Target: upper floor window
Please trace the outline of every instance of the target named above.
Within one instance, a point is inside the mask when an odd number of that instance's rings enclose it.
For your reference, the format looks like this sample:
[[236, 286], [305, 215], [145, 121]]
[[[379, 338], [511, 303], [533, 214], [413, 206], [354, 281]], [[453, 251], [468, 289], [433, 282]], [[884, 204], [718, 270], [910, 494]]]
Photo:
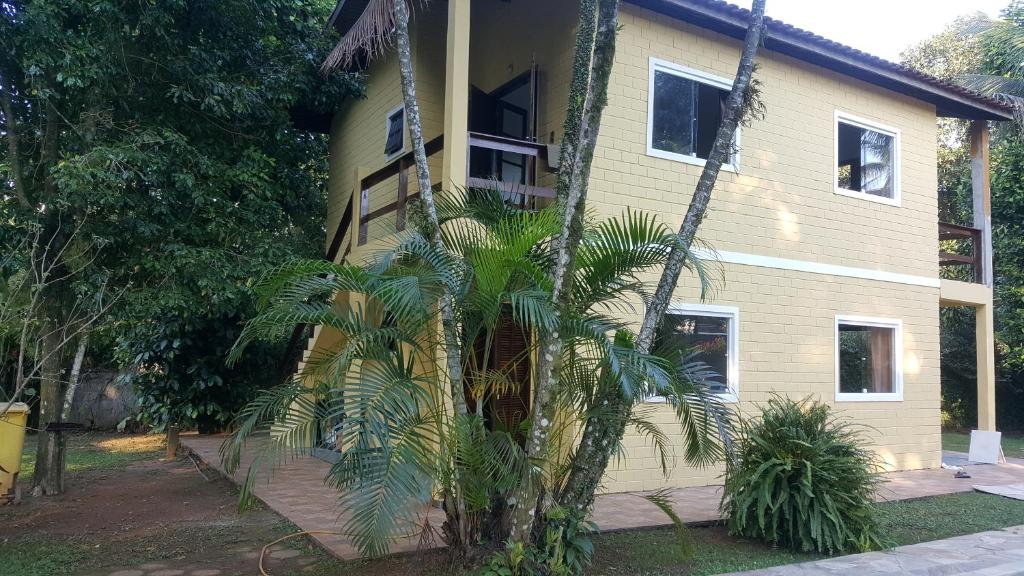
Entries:
[[854, 196], [898, 206], [900, 201], [899, 178], [899, 133], [897, 129], [883, 126], [838, 112], [835, 113], [836, 157], [835, 188], [837, 193]]
[[389, 160], [401, 153], [405, 148], [404, 106], [398, 106], [387, 113], [387, 127], [385, 151], [385, 156]]
[[836, 374], [837, 384], [836, 399], [842, 401], [881, 400], [902, 400], [902, 323], [898, 320], [843, 316], [836, 316]]
[[[648, 106], [647, 148], [649, 155], [703, 166], [709, 156], [721, 123], [727, 97], [731, 88], [730, 80], [653, 58], [650, 61], [650, 76]], [[734, 169], [737, 159], [735, 149], [724, 166], [728, 169]], [[734, 137], [734, 147], [737, 141]]]
[[699, 362], [705, 365], [704, 371], [708, 373], [705, 382], [711, 392], [721, 395], [725, 401], [736, 401], [738, 396], [738, 309], [733, 307], [704, 305], [672, 305], [667, 311], [657, 334], [655, 346], [663, 350], [677, 351], [683, 355], [681, 359], [687, 362]]

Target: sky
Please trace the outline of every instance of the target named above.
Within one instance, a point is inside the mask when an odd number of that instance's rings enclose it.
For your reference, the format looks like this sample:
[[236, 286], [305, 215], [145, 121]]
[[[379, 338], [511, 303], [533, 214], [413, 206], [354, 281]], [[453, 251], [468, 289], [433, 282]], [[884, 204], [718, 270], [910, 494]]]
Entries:
[[[943, 30], [947, 24], [959, 17], [980, 11], [994, 17], [1008, 4], [1008, 0], [767, 0], [766, 13], [771, 17], [830, 39], [892, 61], [897, 61], [902, 50]], [[745, 8], [750, 8], [751, 0], [727, 0]]]

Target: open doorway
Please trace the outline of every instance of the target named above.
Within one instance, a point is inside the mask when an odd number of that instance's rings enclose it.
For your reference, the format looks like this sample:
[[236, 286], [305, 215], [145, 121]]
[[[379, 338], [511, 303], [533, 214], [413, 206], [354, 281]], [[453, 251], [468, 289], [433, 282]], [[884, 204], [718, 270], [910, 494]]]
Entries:
[[[536, 66], [532, 69], [491, 91], [487, 92], [475, 86], [471, 87], [469, 111], [469, 132], [492, 135], [514, 140], [535, 142], [536, 138], [536, 111], [537, 77]], [[469, 177], [522, 185], [533, 185], [535, 181], [535, 157], [520, 153], [482, 148], [471, 148], [469, 162]], [[521, 199], [506, 197], [507, 201], [514, 202]]]

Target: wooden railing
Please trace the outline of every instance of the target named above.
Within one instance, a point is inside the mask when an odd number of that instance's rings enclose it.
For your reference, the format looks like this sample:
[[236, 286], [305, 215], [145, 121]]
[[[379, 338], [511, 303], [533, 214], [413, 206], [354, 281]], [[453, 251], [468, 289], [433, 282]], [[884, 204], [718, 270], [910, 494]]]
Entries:
[[[396, 212], [395, 231], [405, 230], [407, 203], [419, 193], [409, 194], [410, 171], [415, 168], [414, 152], [408, 152], [362, 179], [359, 186], [359, 224], [355, 241], [357, 245], [365, 245], [368, 240], [369, 223], [392, 212]], [[545, 170], [552, 171], [548, 158], [546, 146], [535, 142], [481, 133], [470, 132], [468, 136], [468, 147], [525, 155], [530, 159], [530, 179], [538, 162], [543, 161]], [[524, 199], [537, 198], [555, 198], [555, 190], [528, 184], [511, 183], [490, 179], [471, 177], [467, 174], [467, 187], [495, 189], [510, 195], [521, 195]], [[352, 224], [353, 216], [353, 203], [349, 202], [335, 230], [325, 256], [328, 261], [336, 260]], [[290, 373], [299, 359], [301, 341], [309, 337], [309, 326], [301, 324], [294, 328], [283, 359], [282, 368], [286, 375]], [[396, 176], [398, 180], [396, 201], [369, 212], [370, 189]], [[426, 155], [430, 157], [442, 151], [444, 147], [444, 136], [440, 135], [424, 144]], [[351, 252], [352, 242], [351, 238], [345, 249], [344, 256]], [[434, 189], [440, 189], [439, 183], [434, 183]]]
[[[396, 159], [392, 160], [389, 164], [365, 177], [360, 183], [360, 196], [359, 200], [360, 210], [357, 244], [362, 245], [367, 242], [369, 225], [371, 221], [396, 211], [396, 231], [404, 230], [406, 223], [406, 211], [408, 200], [418, 194], [409, 195], [409, 171], [415, 167], [414, 153], [410, 151]], [[396, 200], [371, 212], [369, 210], [369, 196], [371, 188], [397, 175], [398, 177], [398, 188]], [[443, 150], [444, 138], [442, 134], [423, 145], [428, 158]]]
[[984, 265], [982, 257], [982, 231], [978, 229], [949, 223], [939, 222], [939, 241], [962, 241], [967, 240], [971, 247], [971, 251], [969, 255], [945, 251], [940, 248], [939, 257], [939, 266], [971, 266], [975, 283], [984, 283]]
[[506, 194], [519, 195], [524, 197], [524, 205], [529, 198], [555, 198], [554, 189], [535, 186], [533, 175], [539, 161], [543, 161], [546, 170], [551, 171], [550, 164], [547, 154], [547, 146], [532, 141], [516, 139], [482, 133], [470, 132], [468, 138], [469, 148], [480, 148], [498, 152], [502, 152], [525, 155], [529, 160], [527, 173], [530, 180], [529, 184], [523, 184], [469, 176], [466, 183], [468, 187], [495, 189]]

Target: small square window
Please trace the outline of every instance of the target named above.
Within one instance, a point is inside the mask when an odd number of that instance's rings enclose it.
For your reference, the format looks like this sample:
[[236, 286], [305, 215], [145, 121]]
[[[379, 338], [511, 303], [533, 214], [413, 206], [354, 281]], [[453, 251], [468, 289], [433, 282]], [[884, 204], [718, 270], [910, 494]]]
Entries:
[[387, 134], [386, 138], [385, 155], [390, 159], [405, 149], [404, 108], [400, 106], [390, 112], [387, 117]]
[[[702, 165], [709, 156], [722, 121], [726, 101], [731, 87], [731, 82], [727, 80], [658, 60], [651, 59], [648, 113], [648, 155]], [[735, 154], [731, 154], [727, 164], [735, 165]]]
[[899, 134], [897, 130], [876, 125], [837, 113], [836, 118], [836, 193], [857, 196], [891, 204], [899, 204]]
[[715, 375], [706, 382], [709, 389], [729, 401], [736, 401], [738, 393], [738, 310], [732, 307], [693, 305], [674, 305], [668, 310], [659, 329], [654, 348], [681, 352], [685, 361], [704, 363]]
[[875, 319], [852, 317], [836, 317], [836, 360], [837, 400], [902, 400], [901, 333], [901, 323], [895, 320]]

